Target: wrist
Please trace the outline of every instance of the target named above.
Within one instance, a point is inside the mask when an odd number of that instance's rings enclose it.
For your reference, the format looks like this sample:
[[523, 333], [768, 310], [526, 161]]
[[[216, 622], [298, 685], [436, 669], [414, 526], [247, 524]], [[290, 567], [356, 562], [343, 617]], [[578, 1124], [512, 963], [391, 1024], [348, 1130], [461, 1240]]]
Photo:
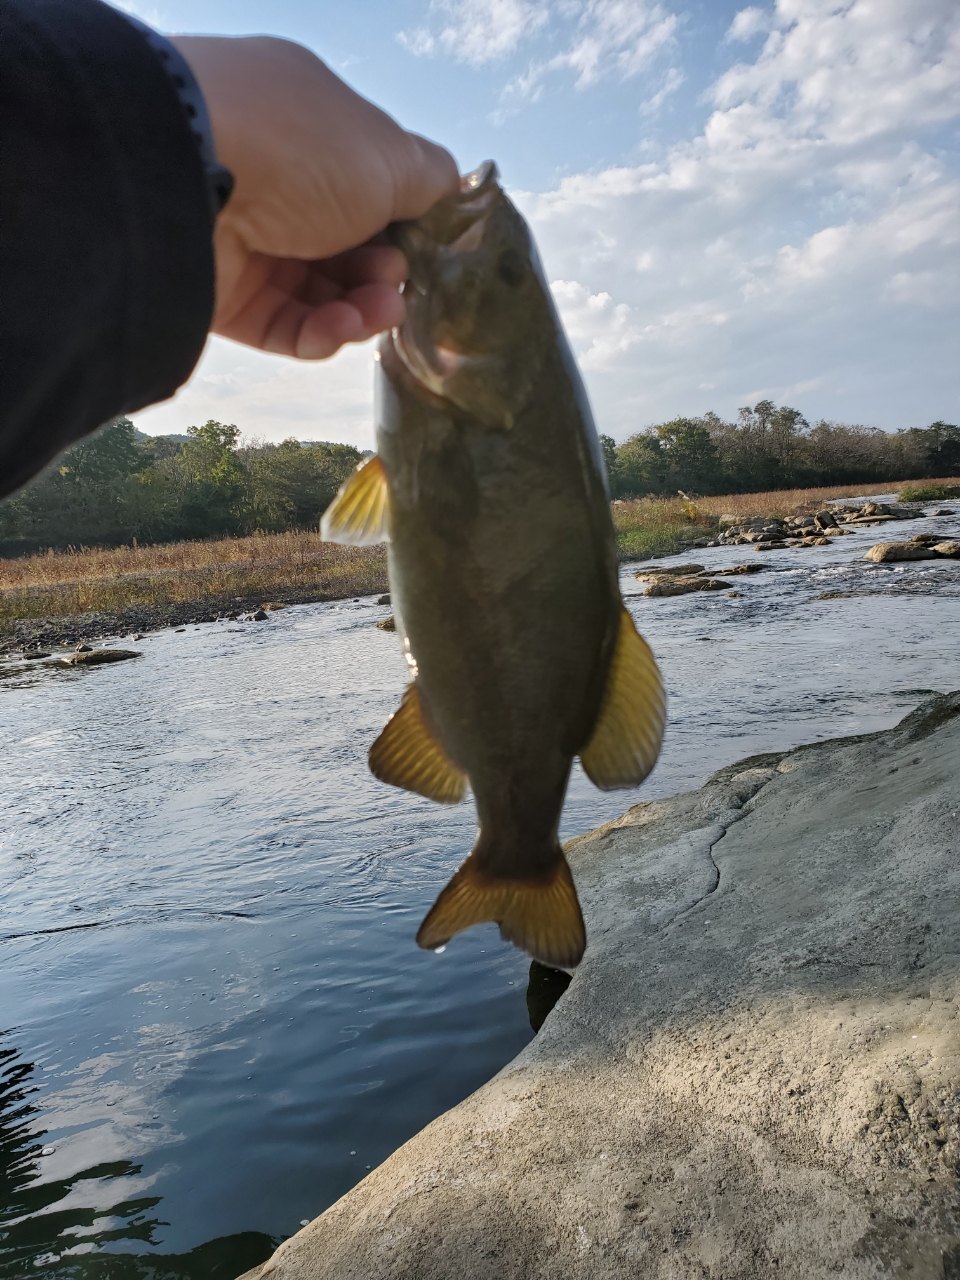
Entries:
[[231, 171], [218, 160], [213, 132], [205, 99], [199, 84], [187, 60], [174, 43], [131, 15], [123, 14], [127, 21], [137, 28], [156, 55], [181, 105], [192, 136], [197, 146], [206, 177], [211, 211], [214, 221], [228, 201], [233, 190], [234, 180]]

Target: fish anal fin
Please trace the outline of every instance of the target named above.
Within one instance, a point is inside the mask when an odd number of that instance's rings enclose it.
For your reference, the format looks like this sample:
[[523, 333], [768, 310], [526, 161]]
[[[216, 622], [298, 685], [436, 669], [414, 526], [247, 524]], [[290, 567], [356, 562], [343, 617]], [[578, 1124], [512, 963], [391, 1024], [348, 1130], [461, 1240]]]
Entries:
[[321, 538], [325, 541], [354, 545], [371, 545], [389, 540], [389, 510], [388, 487], [384, 467], [377, 454], [359, 465], [342, 485], [333, 501], [324, 513], [320, 525]]
[[467, 775], [450, 760], [442, 745], [424, 722], [417, 685], [413, 683], [405, 691], [399, 709], [388, 722], [370, 750], [368, 760], [371, 772], [382, 781], [422, 795], [440, 803], [454, 804], [462, 800], [467, 790]]
[[468, 858], [441, 893], [420, 927], [416, 939], [420, 947], [431, 951], [443, 946], [456, 934], [476, 924], [487, 922], [498, 923], [502, 937], [545, 965], [555, 968], [573, 968], [580, 962], [586, 945], [585, 927], [570, 869], [558, 847], [556, 867], [545, 877], [526, 879], [511, 879], [489, 876], [477, 867], [475, 854]]
[[580, 753], [580, 760], [587, 775], [598, 788], [605, 790], [635, 787], [650, 773], [659, 755], [666, 718], [666, 695], [655, 659], [647, 643], [639, 634], [627, 609], [622, 604], [617, 639], [598, 720], [586, 745]]

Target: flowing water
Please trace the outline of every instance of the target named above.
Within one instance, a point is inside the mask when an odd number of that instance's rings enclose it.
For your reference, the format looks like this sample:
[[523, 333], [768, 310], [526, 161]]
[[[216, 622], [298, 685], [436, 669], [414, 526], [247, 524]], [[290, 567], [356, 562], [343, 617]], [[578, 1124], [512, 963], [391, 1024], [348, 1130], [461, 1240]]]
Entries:
[[[390, 611], [367, 599], [289, 608], [262, 623], [217, 623], [146, 637], [138, 662], [59, 671], [20, 664], [0, 684], [0, 1276], [234, 1278], [342, 1194], [422, 1126], [488, 1079], [531, 1039], [526, 994], [529, 963], [489, 926], [455, 939], [442, 955], [424, 954], [412, 942], [421, 917], [473, 842], [472, 806], [447, 809], [377, 783], [365, 770], [366, 749], [397, 704], [406, 676], [396, 637], [372, 625]], [[960, 561], [869, 565], [862, 552], [877, 539], [928, 531], [960, 535], [958, 514], [839, 538], [829, 547], [763, 553], [764, 572], [730, 580], [731, 591], [650, 600], [624, 565], [623, 593], [661, 663], [670, 693], [670, 723], [661, 763], [640, 792], [600, 795], [576, 771], [564, 815], [563, 835], [583, 833], [636, 801], [698, 786], [716, 769], [750, 754], [891, 726], [929, 692], [960, 687]], [[750, 547], [695, 552], [710, 570], [758, 558]]]

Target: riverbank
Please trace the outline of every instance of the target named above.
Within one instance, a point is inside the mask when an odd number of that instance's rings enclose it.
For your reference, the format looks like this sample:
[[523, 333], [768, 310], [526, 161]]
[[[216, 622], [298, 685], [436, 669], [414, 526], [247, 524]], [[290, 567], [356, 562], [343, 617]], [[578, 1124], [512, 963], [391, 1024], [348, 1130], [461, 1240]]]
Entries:
[[[197, 542], [56, 551], [0, 561], [0, 652], [73, 644], [207, 622], [256, 609], [265, 603], [299, 604], [383, 594], [388, 589], [384, 547], [345, 547], [323, 542], [317, 532], [303, 531]], [[855, 486], [696, 498], [616, 500], [612, 507], [620, 561], [643, 561], [705, 547], [717, 534], [721, 515], [766, 517], [810, 514], [832, 499], [876, 493], [877, 485]]]
[[727, 1280], [825, 1280], [838, 1272], [854, 1280], [942, 1280], [960, 1269], [960, 895], [956, 816], [960, 795], [960, 692], [928, 700], [893, 729], [749, 758], [722, 770], [696, 791], [644, 803], [567, 846], [589, 932], [587, 956], [533, 1043], [485, 1086], [428, 1126], [243, 1280], [438, 1280], [520, 1276], [545, 1280], [720, 1276]]
[[210, 541], [54, 552], [12, 560], [0, 560], [0, 652], [61, 645], [214, 621], [256, 610], [265, 603], [300, 604], [381, 594], [388, 588], [384, 547], [345, 547], [323, 542], [316, 532], [295, 532]]

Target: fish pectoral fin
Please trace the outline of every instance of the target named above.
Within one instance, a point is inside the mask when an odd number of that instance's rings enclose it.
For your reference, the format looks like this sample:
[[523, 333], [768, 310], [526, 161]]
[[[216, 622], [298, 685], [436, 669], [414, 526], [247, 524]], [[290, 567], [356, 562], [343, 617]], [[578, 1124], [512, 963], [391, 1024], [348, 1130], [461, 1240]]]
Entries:
[[580, 962], [586, 945], [585, 926], [569, 866], [558, 847], [556, 867], [545, 877], [534, 879], [509, 879], [487, 875], [476, 867], [475, 853], [468, 858], [441, 893], [420, 927], [415, 940], [421, 948], [432, 950], [444, 945], [456, 934], [476, 924], [490, 922], [498, 923], [501, 936], [550, 968], [573, 968]]
[[581, 763], [590, 780], [600, 789], [610, 790], [637, 786], [652, 770], [660, 750], [666, 718], [666, 695], [657, 665], [649, 646], [639, 634], [627, 609], [622, 604], [618, 634], [599, 716], [590, 738], [580, 754]]
[[368, 760], [371, 771], [381, 781], [412, 791], [440, 803], [454, 804], [463, 800], [467, 787], [467, 774], [452, 762], [440, 742], [424, 722], [418, 689], [415, 682], [405, 690], [399, 709], [388, 722], [370, 750]]
[[333, 501], [324, 513], [320, 525], [321, 538], [325, 541], [354, 545], [371, 545], [389, 540], [389, 508], [387, 479], [383, 465], [378, 455], [374, 455], [359, 465], [342, 485]]

